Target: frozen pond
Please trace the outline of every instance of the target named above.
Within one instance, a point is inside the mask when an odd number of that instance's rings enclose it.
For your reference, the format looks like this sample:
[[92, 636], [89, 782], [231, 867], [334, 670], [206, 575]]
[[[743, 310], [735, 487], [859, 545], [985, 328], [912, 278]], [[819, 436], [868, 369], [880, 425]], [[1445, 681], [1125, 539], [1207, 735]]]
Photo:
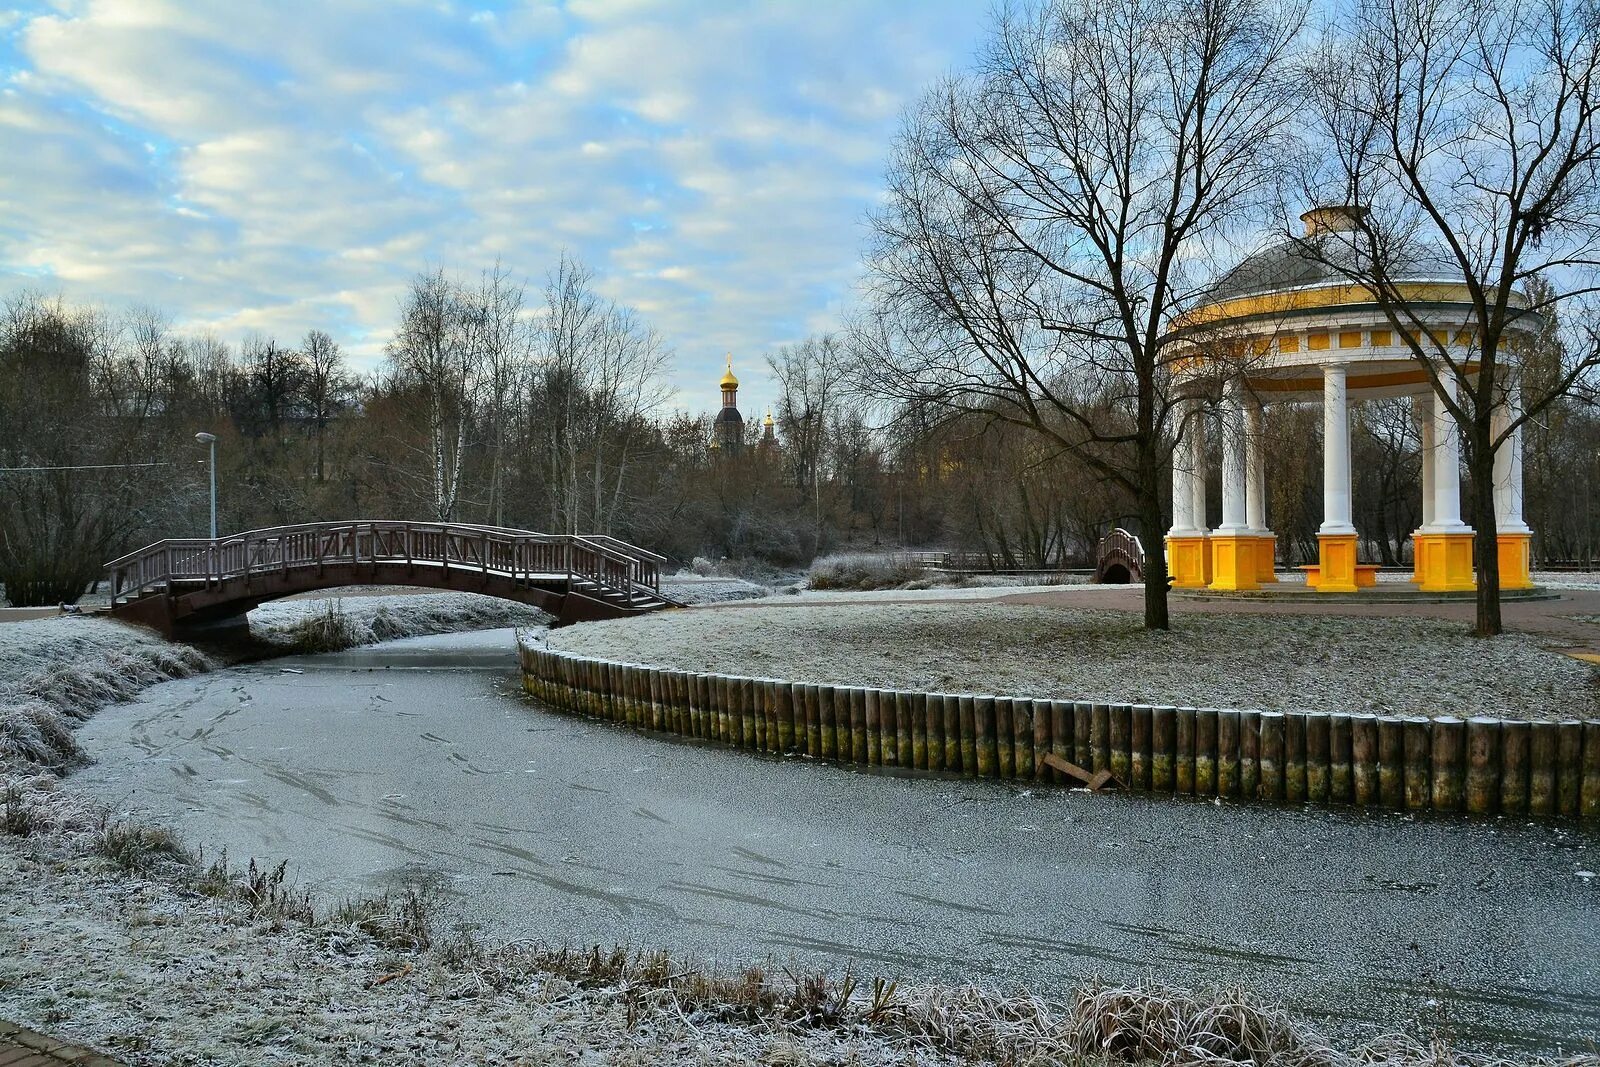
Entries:
[[1001, 784], [900, 779], [663, 741], [545, 711], [519, 691], [511, 630], [410, 639], [333, 656], [271, 661], [151, 688], [140, 702], [109, 708], [81, 729], [95, 763], [72, 781], [128, 810], [155, 815], [210, 851], [288, 861], [299, 879], [335, 897], [431, 878], [486, 936], [588, 944], [624, 941], [733, 962], [798, 960], [902, 978], [1022, 982], [1042, 991], [1091, 976], [1154, 977], [1181, 984], [1244, 982], [1337, 1033], [1443, 1025], [1466, 1045], [1574, 1050], [1600, 1039], [1600, 878], [1600, 841], [1569, 825], [1231, 806], [1014, 789]]

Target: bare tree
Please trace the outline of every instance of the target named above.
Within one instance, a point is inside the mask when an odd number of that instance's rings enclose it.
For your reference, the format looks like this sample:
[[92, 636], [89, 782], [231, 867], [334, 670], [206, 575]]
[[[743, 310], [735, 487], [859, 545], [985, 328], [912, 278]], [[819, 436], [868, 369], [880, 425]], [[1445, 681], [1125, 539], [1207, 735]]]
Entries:
[[319, 485], [325, 481], [326, 436], [329, 421], [348, 406], [354, 391], [354, 384], [347, 371], [340, 346], [324, 331], [314, 329], [308, 332], [302, 344], [300, 355], [305, 376], [304, 397], [308, 416], [312, 423], [315, 451], [315, 480]]
[[[1495, 500], [1496, 458], [1522, 426], [1565, 394], [1592, 393], [1600, 349], [1593, 326], [1595, 295], [1600, 292], [1600, 10], [1591, 0], [1359, 0], [1346, 23], [1330, 36], [1308, 76], [1320, 139], [1312, 148], [1306, 190], [1314, 200], [1354, 206], [1346, 240], [1305, 242], [1305, 250], [1370, 292], [1457, 425], [1471, 481], [1470, 513], [1478, 571], [1476, 632], [1487, 636], [1502, 632]], [[1560, 310], [1572, 324], [1567, 362], [1556, 375], [1520, 374], [1521, 357], [1544, 317]], [[1471, 311], [1455, 329], [1440, 330], [1426, 315], [1428, 294], [1413, 285], [1419, 273], [1459, 284]]]
[[388, 352], [398, 378], [421, 389], [427, 422], [427, 444], [433, 517], [446, 522], [454, 518], [461, 493], [463, 468], [471, 424], [479, 402], [482, 385], [482, 347], [479, 337], [484, 316], [462, 298], [460, 287], [447, 278], [441, 269], [419, 275], [413, 280], [402, 305], [401, 323]]
[[832, 420], [836, 420], [847, 366], [840, 342], [831, 335], [809, 337], [797, 345], [784, 346], [765, 360], [782, 389], [776, 423], [785, 445], [784, 455], [793, 486], [805, 494], [811, 505], [812, 555], [820, 552], [824, 526], [822, 490], [825, 459]]
[[173, 478], [174, 452], [183, 439], [175, 389], [182, 384], [172, 371], [170, 338], [158, 317], [139, 313], [121, 321], [24, 292], [0, 306], [0, 476], [0, 580], [13, 606], [75, 602], [102, 573], [103, 564], [135, 536], [170, 521], [183, 480]]
[[511, 424], [516, 416], [513, 405], [525, 390], [534, 334], [524, 313], [525, 286], [512, 282], [509, 271], [497, 260], [494, 266], [482, 274], [477, 292], [473, 295], [474, 311], [481, 319], [475, 334], [481, 353], [484, 381], [484, 414], [489, 466], [488, 513], [494, 523], [503, 526], [506, 494], [506, 452]]
[[553, 524], [570, 533], [585, 525], [602, 532], [608, 529], [621, 497], [641, 418], [666, 396], [661, 374], [669, 354], [658, 335], [631, 312], [595, 291], [593, 270], [565, 254], [547, 279], [536, 349], [541, 415], [545, 423], [544, 445]]
[[[1285, 68], [1300, 16], [1269, 0], [1053, 0], [1032, 11], [1002, 15], [974, 76], [945, 82], [908, 115], [892, 156], [887, 204], [875, 217], [876, 244], [868, 264], [873, 311], [856, 337], [855, 380], [871, 396], [968, 411], [1029, 427], [1133, 497], [1141, 534], [1157, 539], [1166, 527], [1162, 488], [1171, 453], [1172, 320], [1195, 303], [1214, 276], [1204, 255], [1264, 203], [1276, 147], [1293, 112]], [[1153, 551], [1145, 576], [1145, 625], [1169, 626], [1164, 555]]]

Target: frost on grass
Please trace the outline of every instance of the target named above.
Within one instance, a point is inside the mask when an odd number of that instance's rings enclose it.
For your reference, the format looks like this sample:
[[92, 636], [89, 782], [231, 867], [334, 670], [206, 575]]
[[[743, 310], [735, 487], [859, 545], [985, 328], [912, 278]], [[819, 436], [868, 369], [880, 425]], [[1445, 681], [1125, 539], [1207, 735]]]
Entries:
[[289, 1064], [368, 1063], [854, 1064], [935, 1067], [1153, 1064], [1186, 1067], [1247, 1063], [1268, 1067], [1489, 1067], [1508, 1063], [1594, 1065], [1596, 1058], [1505, 1060], [1462, 1052], [1441, 1038], [1388, 1037], [1353, 1049], [1333, 1044], [1280, 1009], [1242, 990], [1088, 983], [1053, 998], [956, 984], [903, 989], [888, 979], [791, 971], [781, 966], [719, 971], [654, 951], [523, 942], [488, 947], [459, 929], [446, 930], [434, 903], [421, 895], [326, 908], [286, 884], [282, 866], [234, 871], [222, 860], [131, 870], [81, 846], [82, 834], [0, 840], [0, 1015], [104, 1050], [131, 1064], [270, 1062]]
[[906, 559], [884, 554], [860, 553], [833, 553], [814, 560], [808, 573], [808, 586], [818, 590], [860, 590], [896, 588], [925, 576], [921, 566]]
[[1491, 714], [1515, 718], [1582, 718], [1600, 715], [1600, 694], [1592, 666], [1543, 648], [1534, 637], [1508, 634], [1488, 642], [1471, 637], [1456, 623], [1426, 618], [1212, 614], [1182, 618], [1171, 632], [1147, 632], [1128, 613], [1000, 603], [840, 603], [827, 606], [731, 607], [597, 623], [550, 632], [550, 647], [654, 665], [809, 682], [1096, 701], [1336, 712], [1443, 715]]
[[535, 607], [484, 595], [454, 592], [280, 600], [264, 604], [248, 615], [252, 635], [277, 651], [301, 653], [329, 652], [406, 637], [471, 630], [548, 624], [550, 616]]
[[0, 625], [0, 768], [31, 768], [61, 772], [83, 760], [73, 735], [73, 723], [89, 718], [107, 704], [129, 699], [152, 684], [209, 670], [213, 665], [205, 655], [187, 646], [169, 643], [148, 630], [101, 619], [66, 617]]
[[[213, 669], [216, 663], [192, 646], [170, 642], [143, 628], [98, 618], [64, 617], [0, 624], [0, 770], [64, 772], [84, 759], [74, 737], [73, 726], [112, 703], [130, 699], [149, 686]], [[328, 651], [414, 635], [546, 623], [549, 616], [535, 608], [473, 593], [448, 593], [279, 601], [258, 608], [251, 616], [253, 630], [269, 648], [279, 651]]]
[[703, 576], [689, 572], [680, 572], [675, 575], [664, 577], [661, 582], [661, 591], [678, 603], [688, 605], [699, 605], [757, 599], [772, 595], [773, 589], [741, 577]]

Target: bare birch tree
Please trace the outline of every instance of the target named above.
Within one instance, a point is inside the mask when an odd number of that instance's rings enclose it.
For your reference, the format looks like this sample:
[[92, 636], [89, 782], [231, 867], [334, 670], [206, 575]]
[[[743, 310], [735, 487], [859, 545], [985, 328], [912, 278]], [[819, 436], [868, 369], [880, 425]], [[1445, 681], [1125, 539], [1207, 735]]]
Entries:
[[512, 423], [520, 414], [513, 408], [525, 393], [535, 333], [524, 313], [525, 286], [512, 281], [510, 272], [498, 261], [481, 275], [471, 311], [480, 318], [474, 336], [479, 347], [483, 379], [483, 416], [487, 441], [488, 483], [487, 513], [494, 524], [504, 525], [508, 466], [507, 448]]
[[462, 298], [459, 288], [439, 269], [414, 278], [402, 305], [401, 322], [388, 353], [399, 378], [420, 390], [425, 405], [431, 498], [434, 517], [443, 522], [454, 518], [461, 493], [462, 474], [471, 422], [479, 400], [482, 383], [482, 315]]
[[640, 420], [666, 396], [661, 374], [670, 355], [658, 334], [633, 313], [595, 291], [593, 270], [565, 254], [546, 282], [537, 348], [539, 397], [535, 405], [546, 425], [543, 437], [553, 525], [568, 532], [606, 532], [621, 502], [627, 471], [642, 428]]
[[[856, 340], [856, 381], [873, 396], [986, 414], [1033, 429], [1133, 497], [1142, 534], [1154, 544], [1167, 527], [1162, 488], [1172, 449], [1171, 325], [1213, 278], [1203, 255], [1263, 203], [1277, 146], [1293, 113], [1286, 63], [1300, 16], [1270, 0], [1054, 0], [1031, 10], [1003, 14], [973, 76], [943, 83], [908, 115], [892, 155], [887, 204], [875, 217], [876, 245], [869, 262], [873, 313]], [[1167, 576], [1163, 554], [1153, 550], [1146, 568], [1145, 626], [1167, 628]]]
[[[1592, 391], [1600, 354], [1594, 328], [1600, 271], [1600, 7], [1591, 0], [1359, 0], [1349, 21], [1329, 37], [1309, 75], [1320, 140], [1312, 146], [1307, 192], [1314, 200], [1357, 207], [1347, 242], [1303, 242], [1306, 250], [1370, 291], [1457, 424], [1471, 483], [1469, 506], [1478, 574], [1476, 632], [1486, 636], [1502, 632], [1494, 488], [1497, 454], [1523, 425], [1564, 394]], [[1559, 309], [1566, 321], [1588, 326], [1572, 332], [1561, 372], [1538, 379], [1518, 372], [1526, 337]], [[1457, 331], [1438, 331], [1422, 320], [1426, 305], [1410, 287], [1421, 263], [1430, 276], [1462, 284], [1472, 311]]]

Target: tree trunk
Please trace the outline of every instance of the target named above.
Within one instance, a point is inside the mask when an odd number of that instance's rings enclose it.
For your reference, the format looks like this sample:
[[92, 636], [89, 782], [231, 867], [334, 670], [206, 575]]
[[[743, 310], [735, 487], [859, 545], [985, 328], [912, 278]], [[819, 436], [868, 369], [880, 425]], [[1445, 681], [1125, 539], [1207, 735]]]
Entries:
[[1475, 635], [1482, 637], [1498, 636], [1503, 632], [1499, 579], [1497, 521], [1494, 502], [1493, 473], [1494, 454], [1490, 447], [1490, 432], [1487, 427], [1473, 429], [1475, 440], [1469, 455], [1469, 471], [1472, 481], [1470, 504], [1477, 578]]
[[1140, 473], [1137, 503], [1141, 542], [1145, 548], [1144, 577], [1144, 627], [1149, 630], [1170, 630], [1169, 605], [1169, 579], [1163, 537], [1166, 522], [1161, 499], [1161, 482], [1159, 465], [1161, 450], [1152, 442], [1141, 442], [1139, 461]]

